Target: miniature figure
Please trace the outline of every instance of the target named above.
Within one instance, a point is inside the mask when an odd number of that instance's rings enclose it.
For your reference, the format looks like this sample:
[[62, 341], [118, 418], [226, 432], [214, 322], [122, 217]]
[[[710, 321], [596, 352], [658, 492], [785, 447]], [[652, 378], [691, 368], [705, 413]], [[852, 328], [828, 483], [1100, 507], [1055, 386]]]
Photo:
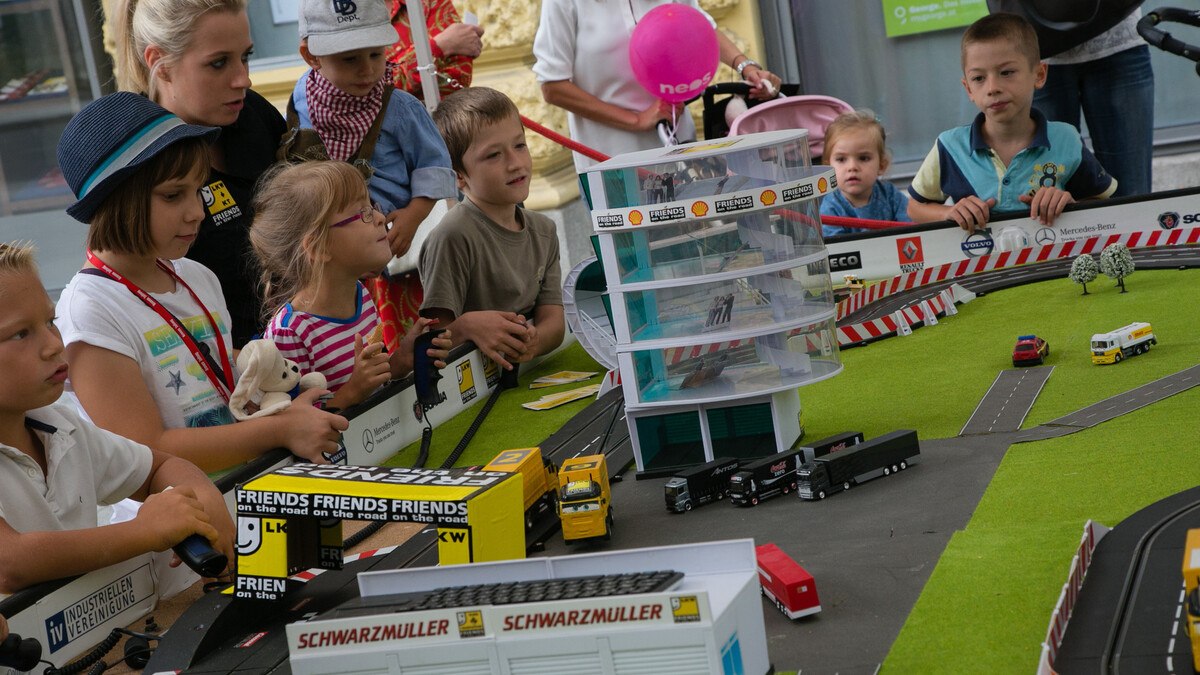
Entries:
[[714, 379], [720, 375], [726, 366], [729, 359], [728, 352], [724, 352], [711, 365], [705, 366], [703, 358], [699, 359], [696, 369], [685, 377], [680, 386], [680, 389], [684, 389], [698, 387]]

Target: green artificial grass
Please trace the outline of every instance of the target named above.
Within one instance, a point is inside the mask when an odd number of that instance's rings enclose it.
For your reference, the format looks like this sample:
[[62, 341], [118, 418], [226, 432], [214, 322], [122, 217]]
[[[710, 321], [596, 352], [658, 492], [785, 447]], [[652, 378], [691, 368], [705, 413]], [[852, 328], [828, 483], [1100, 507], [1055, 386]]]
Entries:
[[[542, 396], [600, 382], [606, 370], [588, 356], [577, 342], [530, 368], [520, 370], [520, 387], [503, 393], [469, 446], [457, 462], [456, 466], [485, 465], [503, 449], [537, 446], [596, 399], [591, 397], [544, 411], [526, 410], [520, 404], [536, 400]], [[475, 405], [435, 428], [429, 456], [426, 467], [438, 468], [454, 449], [486, 400], [485, 396]], [[597, 376], [582, 382], [531, 390], [528, 384], [535, 378], [565, 370], [597, 372]], [[410, 445], [386, 462], [387, 466], [412, 466], [419, 450], [419, 441]], [[442, 383], [443, 392], [451, 384]]]
[[[1127, 278], [1128, 293], [1121, 294], [1105, 276], [1088, 285], [1090, 294], [1082, 297], [1080, 286], [1065, 278], [1026, 285], [991, 293], [958, 307], [960, 314], [942, 319], [939, 325], [916, 329], [911, 336], [892, 338], [841, 353], [846, 369], [838, 376], [800, 389], [806, 439], [816, 439], [846, 430], [862, 430], [868, 438], [899, 428], [916, 428], [922, 438], [955, 437], [1000, 371], [1011, 366], [1011, 351], [1018, 335], [1034, 333], [1049, 341], [1052, 351], [1045, 365], [1056, 367], [1027, 419], [1026, 426], [1040, 424], [1194, 364], [1200, 340], [1196, 317], [1185, 299], [1200, 286], [1200, 270], [1142, 270]], [[1090, 363], [1089, 341], [1092, 334], [1112, 330], [1135, 321], [1151, 322], [1160, 342], [1150, 352], [1118, 364], [1099, 367]]]
[[1200, 390], [1193, 389], [1088, 430], [1055, 439], [1011, 446], [967, 527], [953, 536], [884, 663], [885, 673], [1033, 672], [1048, 622], [1088, 518], [1111, 527], [1146, 505], [1196, 485], [1195, 427], [1178, 422], [1191, 417], [1200, 402]]

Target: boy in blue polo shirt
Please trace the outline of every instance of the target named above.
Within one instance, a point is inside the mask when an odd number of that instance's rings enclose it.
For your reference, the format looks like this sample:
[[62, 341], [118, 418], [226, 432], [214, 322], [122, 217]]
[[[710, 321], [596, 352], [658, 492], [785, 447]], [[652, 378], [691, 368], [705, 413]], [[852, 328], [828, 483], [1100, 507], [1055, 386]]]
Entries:
[[[983, 17], [970, 26], [962, 37], [961, 56], [964, 75], [962, 82], [969, 98], [981, 111], [972, 124], [942, 132], [911, 183], [908, 214], [917, 222], [951, 219], [967, 231], [984, 228], [992, 212], [1026, 211], [1043, 225], [1051, 225], [1067, 205], [1079, 199], [1109, 197], [1118, 185], [1083, 144], [1077, 129], [1068, 124], [1049, 121], [1031, 106], [1034, 91], [1046, 84], [1047, 66], [1040, 62], [1036, 33], [1023, 17], [1000, 13]], [[952, 205], [943, 204], [948, 197], [955, 201]]]

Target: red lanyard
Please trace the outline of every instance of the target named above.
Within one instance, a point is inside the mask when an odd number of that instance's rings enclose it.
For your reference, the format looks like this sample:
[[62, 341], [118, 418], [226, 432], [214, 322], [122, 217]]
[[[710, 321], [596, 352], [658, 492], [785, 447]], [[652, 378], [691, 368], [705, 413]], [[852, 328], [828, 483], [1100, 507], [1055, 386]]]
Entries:
[[[228, 352], [218, 326], [212, 315], [196, 293], [182, 278], [177, 275], [171, 266], [161, 260], [156, 260], [157, 266], [175, 281], [186, 289], [204, 314], [213, 332], [221, 359], [221, 364], [214, 364], [206, 351], [172, 313], [164, 307], [152, 296], [97, 257], [94, 253], [87, 250], [87, 260], [100, 271], [113, 280], [125, 285], [127, 289], [158, 314], [174, 331], [191, 352], [194, 359], [213, 385], [218, 394], [228, 403], [234, 387], [233, 372]], [[219, 378], [214, 365], [220, 367], [222, 371]]]

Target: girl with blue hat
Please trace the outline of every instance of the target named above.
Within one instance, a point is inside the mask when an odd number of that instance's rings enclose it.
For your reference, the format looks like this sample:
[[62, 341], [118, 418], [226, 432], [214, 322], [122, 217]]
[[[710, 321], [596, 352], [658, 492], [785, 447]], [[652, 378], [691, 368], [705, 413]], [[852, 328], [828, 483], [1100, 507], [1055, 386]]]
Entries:
[[335, 452], [346, 419], [318, 410], [311, 405], [323, 390], [309, 390], [282, 414], [235, 424], [227, 404], [235, 384], [231, 318], [217, 276], [203, 265], [185, 257], [197, 239], [207, 210], [201, 194], [211, 161], [211, 142], [218, 128], [192, 125], [138, 94], [123, 92], [103, 97], [85, 107], [68, 124], [58, 145], [59, 167], [79, 201], [66, 209], [73, 218], [88, 224], [86, 266], [72, 279], [58, 300], [57, 314], [70, 368], [68, 387], [90, 418], [100, 426], [150, 446], [185, 458], [209, 472], [241, 463], [280, 445], [311, 461], [322, 461], [322, 452]]

